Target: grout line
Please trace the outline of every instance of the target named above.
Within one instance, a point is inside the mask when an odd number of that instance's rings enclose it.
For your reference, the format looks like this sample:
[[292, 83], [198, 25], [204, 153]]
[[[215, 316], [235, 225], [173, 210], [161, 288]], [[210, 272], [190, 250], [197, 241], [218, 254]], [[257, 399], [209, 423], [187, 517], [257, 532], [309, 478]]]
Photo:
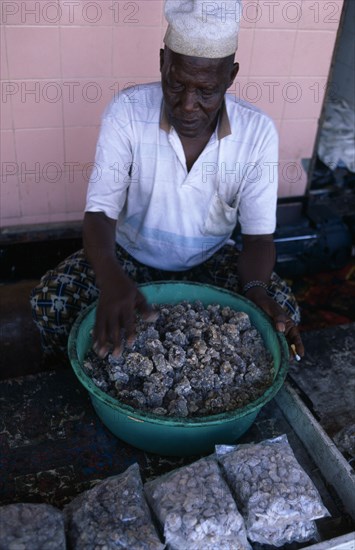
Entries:
[[[12, 96], [10, 96], [9, 103], [10, 101], [10, 106], [11, 126], [13, 146], [14, 147], [15, 161], [18, 168], [19, 166], [17, 146], [16, 135], [15, 131], [16, 131], [14, 120], [14, 112]], [[17, 188], [19, 204], [19, 217], [22, 218], [23, 213], [22, 202], [22, 198], [20, 180], [20, 174], [17, 174]], [[4, 35], [6, 58], [6, 68], [8, 77], [10, 78], [10, 66], [8, 57], [9, 51], [7, 40], [7, 35], [6, 26], [4, 26]]]
[[[65, 165], [66, 159], [66, 154], [65, 131], [65, 123], [64, 104], [63, 95], [61, 98], [62, 126], [62, 133], [63, 155], [63, 160]], [[59, 56], [60, 76], [60, 80], [62, 86], [64, 81], [63, 70], [62, 47], [62, 35], [61, 28], [59, 25], [58, 29], [59, 37]], [[67, 195], [66, 188], [65, 185], [63, 190], [64, 194], [65, 202], [65, 208], [67, 212], [68, 206], [68, 201]], [[58, 0], [57, 1], [60, 8], [60, 4]], [[48, 205], [48, 211], [49, 209], [49, 203]]]

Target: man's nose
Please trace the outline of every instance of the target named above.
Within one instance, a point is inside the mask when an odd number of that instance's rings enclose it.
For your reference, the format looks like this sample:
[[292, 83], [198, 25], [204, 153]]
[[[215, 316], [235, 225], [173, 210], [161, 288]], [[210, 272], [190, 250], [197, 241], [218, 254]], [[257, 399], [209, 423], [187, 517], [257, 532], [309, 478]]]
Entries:
[[183, 95], [182, 100], [182, 107], [185, 112], [192, 112], [196, 110], [196, 103], [197, 103], [196, 99], [196, 95], [194, 91], [190, 91], [186, 90]]

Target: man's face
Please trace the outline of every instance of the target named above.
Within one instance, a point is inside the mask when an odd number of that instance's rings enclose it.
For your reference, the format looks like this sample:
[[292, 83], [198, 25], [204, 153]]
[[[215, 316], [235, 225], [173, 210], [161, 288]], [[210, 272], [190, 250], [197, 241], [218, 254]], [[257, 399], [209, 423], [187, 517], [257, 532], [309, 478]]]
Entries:
[[238, 64], [234, 64], [230, 58], [220, 59], [211, 59], [192, 57], [178, 54], [166, 48], [161, 53], [160, 65], [162, 78], [162, 86], [166, 110], [169, 121], [174, 127], [179, 136], [190, 138], [203, 138], [214, 130], [226, 90], [232, 83], [238, 71]]

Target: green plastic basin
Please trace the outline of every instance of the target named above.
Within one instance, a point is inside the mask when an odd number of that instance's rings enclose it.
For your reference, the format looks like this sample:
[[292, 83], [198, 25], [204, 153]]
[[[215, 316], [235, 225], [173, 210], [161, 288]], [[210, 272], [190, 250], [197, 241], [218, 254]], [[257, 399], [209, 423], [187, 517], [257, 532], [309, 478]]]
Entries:
[[201, 454], [213, 451], [216, 444], [231, 444], [240, 438], [251, 426], [262, 407], [274, 397], [281, 387], [285, 379], [289, 364], [289, 353], [285, 337], [276, 331], [268, 317], [250, 301], [238, 295], [216, 287], [196, 283], [161, 282], [154, 284], [140, 284], [140, 289], [150, 303], [160, 304], [165, 303], [175, 304], [184, 300], [192, 301], [199, 300], [205, 305], [217, 303], [248, 314], [253, 325], [260, 331], [266, 346], [272, 354], [274, 361], [275, 374], [273, 383], [260, 398], [242, 408], [222, 414], [190, 418], [168, 418], [144, 412], [121, 403], [98, 388], [85, 373], [82, 366], [86, 354], [92, 344], [90, 332], [95, 323], [96, 303], [89, 307], [81, 313], [73, 326], [69, 336], [68, 347], [70, 362], [77, 377], [89, 393], [93, 405], [98, 415], [107, 428], [120, 439], [140, 449], [161, 455], [182, 456]]

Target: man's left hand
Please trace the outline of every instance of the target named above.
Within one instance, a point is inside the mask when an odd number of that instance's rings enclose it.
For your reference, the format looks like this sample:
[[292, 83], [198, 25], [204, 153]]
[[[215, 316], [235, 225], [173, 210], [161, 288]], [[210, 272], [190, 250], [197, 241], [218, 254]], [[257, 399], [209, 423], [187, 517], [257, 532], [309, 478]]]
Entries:
[[284, 333], [288, 342], [289, 346], [294, 345], [297, 353], [300, 357], [304, 357], [304, 348], [300, 334], [300, 333], [297, 327], [290, 317], [286, 314], [280, 305], [272, 298], [264, 292], [258, 293], [256, 292], [252, 295], [246, 297], [250, 299], [259, 307], [272, 318], [277, 331]]

